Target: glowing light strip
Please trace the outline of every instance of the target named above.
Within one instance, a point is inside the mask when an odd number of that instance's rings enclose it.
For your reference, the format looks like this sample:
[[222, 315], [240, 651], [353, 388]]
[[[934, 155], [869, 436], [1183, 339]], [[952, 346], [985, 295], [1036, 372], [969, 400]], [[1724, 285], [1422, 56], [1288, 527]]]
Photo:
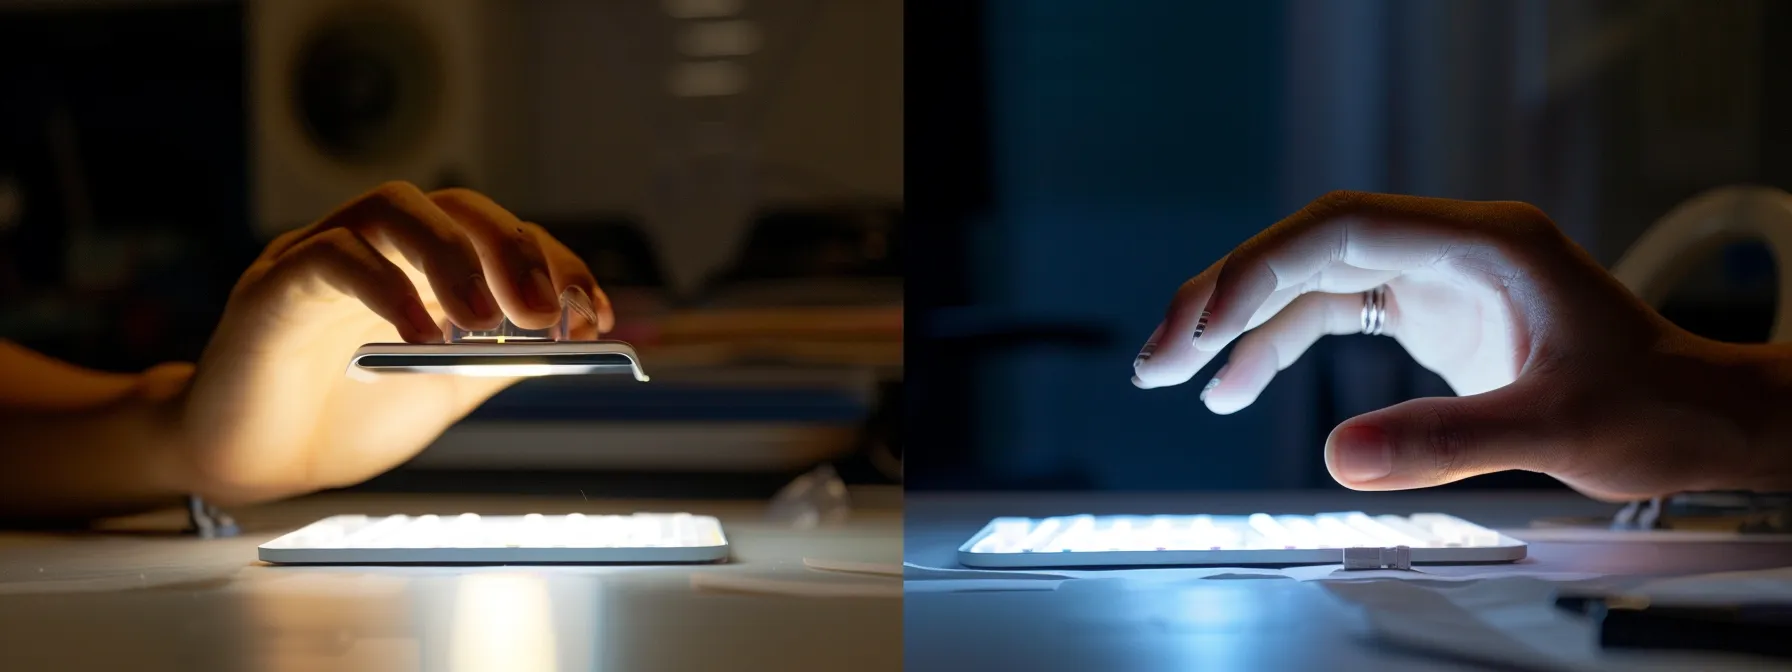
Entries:
[[[1081, 515], [1048, 518], [1035, 521], [1004, 519], [993, 522], [990, 533], [976, 543], [973, 550], [979, 553], [1044, 553], [1251, 550], [1300, 550], [1406, 546], [1412, 548], [1471, 547], [1497, 546], [1501, 540], [1497, 532], [1445, 516], [1371, 516], [1358, 512], [1303, 516], [1258, 514], [1217, 518], [1206, 515], [1101, 516]], [[661, 521], [661, 534], [689, 534], [676, 520]]]

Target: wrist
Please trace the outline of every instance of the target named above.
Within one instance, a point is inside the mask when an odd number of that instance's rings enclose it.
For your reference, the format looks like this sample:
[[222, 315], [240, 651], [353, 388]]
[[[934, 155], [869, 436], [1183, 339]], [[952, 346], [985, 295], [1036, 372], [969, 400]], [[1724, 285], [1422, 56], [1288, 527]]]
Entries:
[[133, 396], [149, 425], [148, 433], [155, 438], [144, 467], [151, 472], [145, 476], [163, 489], [182, 494], [190, 494], [204, 488], [192, 464], [193, 435], [187, 424], [186, 402], [195, 367], [187, 363], [173, 363], [156, 366], [140, 374]]
[[1764, 492], [1792, 492], [1792, 344], [1731, 344], [1713, 343], [1710, 359], [1720, 374], [1711, 382], [1715, 386], [1731, 386], [1729, 390], [1710, 390], [1708, 394], [1724, 403], [1723, 412], [1733, 415], [1746, 442], [1734, 455], [1736, 468], [1729, 476], [1736, 489]]

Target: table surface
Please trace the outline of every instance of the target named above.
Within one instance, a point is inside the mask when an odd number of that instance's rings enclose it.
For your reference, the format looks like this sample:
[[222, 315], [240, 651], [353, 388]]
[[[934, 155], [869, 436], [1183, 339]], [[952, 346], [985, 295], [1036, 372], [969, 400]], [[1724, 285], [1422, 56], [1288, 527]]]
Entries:
[[[245, 532], [240, 537], [207, 541], [171, 533], [183, 522], [177, 513], [146, 516], [81, 533], [0, 532], [0, 669], [13, 670], [563, 670], [902, 670], [901, 599], [730, 594], [695, 589], [691, 577], [702, 572], [803, 581], [896, 581], [819, 572], [803, 567], [804, 558], [896, 564], [901, 552], [900, 492], [856, 491], [851, 521], [835, 526], [802, 531], [767, 521], [762, 502], [618, 501], [553, 498], [329, 494], [232, 512]], [[274, 566], [257, 561], [256, 546], [286, 532], [334, 514], [457, 513], [469, 511], [488, 514], [686, 511], [720, 517], [733, 548], [732, 562], [717, 565], [626, 567], [582, 566], [326, 567]]]
[[[1171, 670], [1375, 670], [1379, 672], [1452, 669], [1450, 662], [1373, 644], [1361, 613], [1315, 584], [1283, 580], [1205, 580], [1151, 584], [1087, 579], [1064, 582], [1056, 591], [974, 592], [909, 592], [904, 599], [905, 660], [909, 670]], [[1365, 493], [1337, 492], [1139, 494], [992, 494], [908, 493], [905, 499], [905, 560], [921, 566], [957, 568], [956, 548], [994, 517], [1095, 514], [1202, 513], [1310, 513], [1359, 510], [1372, 514], [1448, 513], [1497, 528], [1523, 528], [1539, 518], [1612, 514], [1617, 508], [1568, 493], [1528, 494], [1424, 492]], [[1532, 543], [1526, 560], [1510, 569], [1540, 573], [1568, 572], [1628, 576], [1682, 575], [1792, 566], [1792, 545], [1773, 543], [1656, 543]], [[1486, 571], [1486, 567], [1435, 567], [1431, 572]]]

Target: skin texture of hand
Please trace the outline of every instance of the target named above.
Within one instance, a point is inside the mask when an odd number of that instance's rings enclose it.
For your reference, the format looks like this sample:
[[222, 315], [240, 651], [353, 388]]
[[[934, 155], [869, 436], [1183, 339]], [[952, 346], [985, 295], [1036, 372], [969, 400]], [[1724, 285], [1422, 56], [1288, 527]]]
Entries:
[[1210, 382], [1202, 400], [1215, 413], [1228, 414], [1250, 405], [1275, 376], [1324, 335], [1360, 333], [1364, 291], [1385, 285], [1388, 318], [1384, 330], [1424, 366], [1446, 380], [1460, 397], [1413, 400], [1348, 420], [1332, 431], [1325, 448], [1328, 467], [1339, 483], [1360, 490], [1385, 490], [1427, 487], [1495, 471], [1526, 470], [1550, 474], [1585, 494], [1605, 500], [1635, 499], [1692, 490], [1792, 488], [1792, 463], [1784, 446], [1787, 422], [1776, 419], [1792, 396], [1785, 348], [1714, 343], [1677, 328], [1637, 299], [1534, 207], [1514, 202], [1475, 202], [1336, 192], [1261, 233], [1183, 285], [1134, 366], [1134, 384], [1147, 389], [1185, 383], [1234, 341], [1231, 357]]
[[240, 279], [213, 336], [177, 403], [180, 440], [201, 493], [224, 503], [264, 500], [360, 482], [410, 459], [462, 416], [516, 380], [432, 375], [400, 375], [363, 383], [344, 375], [348, 359], [359, 346], [373, 342], [441, 342], [446, 320], [470, 329], [493, 328], [506, 316], [524, 328], [542, 328], [557, 322], [563, 293], [587, 302], [599, 324], [575, 317], [571, 337], [591, 340], [613, 323], [610, 305], [583, 262], [537, 226], [523, 222], [482, 195], [461, 189], [425, 194], [409, 184], [383, 185], [312, 225], [276, 238]]

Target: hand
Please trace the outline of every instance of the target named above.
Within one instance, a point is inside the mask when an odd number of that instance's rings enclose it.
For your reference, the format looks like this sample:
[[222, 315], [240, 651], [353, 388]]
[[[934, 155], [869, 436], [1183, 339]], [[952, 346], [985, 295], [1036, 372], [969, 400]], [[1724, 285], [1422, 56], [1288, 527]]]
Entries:
[[389, 376], [363, 383], [344, 375], [348, 360], [359, 346], [372, 342], [426, 343], [443, 341], [443, 319], [470, 329], [494, 328], [506, 316], [523, 328], [545, 328], [558, 320], [562, 298], [586, 302], [597, 322], [574, 315], [570, 336], [588, 340], [611, 328], [614, 319], [608, 301], [584, 263], [538, 226], [523, 222], [481, 194], [457, 189], [426, 194], [406, 183], [380, 186], [314, 224], [275, 239], [236, 284], [221, 321], [179, 398], [179, 432], [199, 493], [226, 502], [263, 500], [360, 482], [408, 460], [476, 406], [516, 380], [427, 375]]
[[1360, 333], [1364, 291], [1385, 285], [1387, 320], [1384, 328], [1417, 362], [1440, 375], [1461, 397], [1414, 400], [1345, 421], [1326, 442], [1327, 467], [1341, 484], [1366, 491], [1426, 487], [1511, 468], [1546, 473], [1593, 497], [1610, 500], [1642, 498], [1680, 491], [1787, 486], [1784, 450], [1761, 450], [1759, 438], [1775, 409], [1760, 408], [1771, 389], [1764, 347], [1722, 344], [1693, 336], [1669, 323], [1643, 304], [1532, 206], [1508, 202], [1472, 202], [1339, 192], [1328, 196], [1254, 237], [1181, 287], [1161, 324], [1135, 362], [1135, 384], [1145, 389], [1185, 383], [1230, 343], [1238, 342], [1202, 396], [1214, 413], [1232, 413], [1251, 404], [1274, 377], [1323, 335]]

